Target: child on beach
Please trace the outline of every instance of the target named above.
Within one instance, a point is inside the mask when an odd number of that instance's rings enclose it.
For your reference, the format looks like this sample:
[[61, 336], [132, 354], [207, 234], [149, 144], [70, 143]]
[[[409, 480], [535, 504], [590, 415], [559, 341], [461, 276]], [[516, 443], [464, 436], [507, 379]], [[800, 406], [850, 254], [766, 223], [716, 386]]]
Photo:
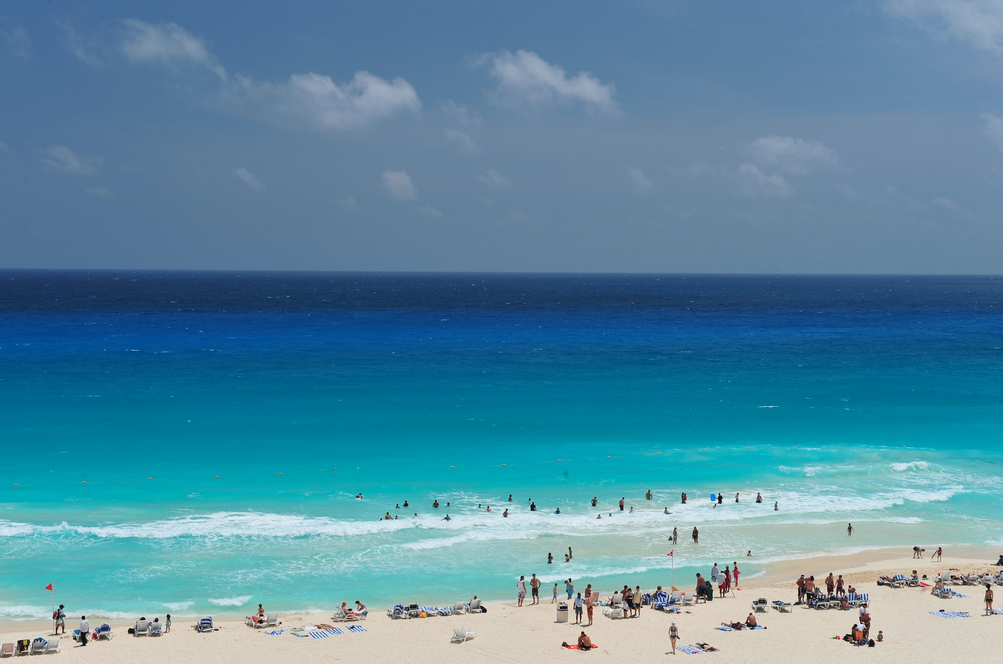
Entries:
[[987, 583], [986, 586], [985, 599], [986, 611], [985, 616], [993, 615], [993, 610], [992, 603], [993, 605], [994, 594], [991, 585]]
[[168, 634], [171, 630], [171, 616], [172, 615], [168, 614], [166, 616], [164, 632]]
[[553, 589], [552, 603], [554, 603], [557, 601], [558, 589], [558, 585], [559, 584], [555, 583]]

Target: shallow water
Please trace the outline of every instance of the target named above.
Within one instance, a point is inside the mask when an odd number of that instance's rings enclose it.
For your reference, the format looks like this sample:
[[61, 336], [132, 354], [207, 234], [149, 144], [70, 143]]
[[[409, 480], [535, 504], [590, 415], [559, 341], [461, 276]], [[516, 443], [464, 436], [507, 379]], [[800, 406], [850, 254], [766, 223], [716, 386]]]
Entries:
[[[571, 576], [577, 586], [688, 584], [696, 569], [738, 560], [747, 579], [766, 561], [883, 546], [1003, 544], [1001, 493], [1003, 280], [990, 278], [892, 277], [755, 277], [162, 273], [0, 272], [0, 615], [21, 619], [47, 614], [49, 581], [67, 608], [110, 616], [171, 611], [180, 614], [244, 611], [260, 602], [286, 610], [330, 607], [336, 601], [442, 603], [472, 596], [509, 597], [518, 575], [536, 573], [549, 584]], [[571, 545], [574, 561], [547, 566], [548, 551], [559, 561]], [[713, 509], [708, 495], [720, 490], [726, 502]], [[695, 524], [701, 529], [700, 545], [688, 537]], [[667, 542], [673, 527], [679, 527], [680, 544]], [[634, 515], [615, 509], [621, 495]], [[399, 520], [378, 521], [389, 510]]]

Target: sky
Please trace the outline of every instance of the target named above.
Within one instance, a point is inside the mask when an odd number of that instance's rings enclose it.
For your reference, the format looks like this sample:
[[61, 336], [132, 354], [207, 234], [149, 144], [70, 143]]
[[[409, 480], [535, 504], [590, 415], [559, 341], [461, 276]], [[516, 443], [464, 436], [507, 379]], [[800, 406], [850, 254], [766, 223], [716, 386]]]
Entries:
[[527, 2], [188, 2], [159, 3], [11, 0], [0, 4], [0, 268], [738, 273], [1002, 273], [1003, 248], [1003, 0], [718, 1], [714, 0]]

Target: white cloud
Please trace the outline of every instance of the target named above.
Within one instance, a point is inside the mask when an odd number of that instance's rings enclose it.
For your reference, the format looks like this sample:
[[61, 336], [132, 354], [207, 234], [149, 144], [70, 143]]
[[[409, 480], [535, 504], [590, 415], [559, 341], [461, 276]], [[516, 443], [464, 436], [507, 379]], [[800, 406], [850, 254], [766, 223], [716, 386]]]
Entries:
[[420, 110], [421, 103], [415, 90], [408, 82], [400, 78], [389, 81], [364, 71], [358, 71], [350, 82], [339, 86], [328, 76], [313, 73], [292, 75], [286, 84], [257, 84], [246, 78], [241, 78], [236, 91], [263, 105], [268, 112], [303, 119], [320, 129], [345, 129], [363, 126], [373, 121], [388, 118], [399, 112]]
[[465, 153], [471, 154], [479, 152], [479, 148], [476, 143], [472, 140], [470, 136], [457, 130], [445, 130], [445, 135], [446, 139], [457, 144], [458, 150]]
[[419, 211], [428, 216], [441, 219], [445, 215], [439, 210], [431, 206], [422, 206], [417, 208]]
[[100, 64], [100, 60], [94, 52], [97, 48], [93, 40], [89, 43], [85, 45], [83, 39], [72, 24], [65, 20], [57, 22], [57, 26], [64, 34], [64, 38], [63, 42], [66, 49], [73, 55], [83, 62], [90, 65], [96, 65]]
[[264, 186], [258, 179], [258, 178], [245, 168], [243, 167], [232, 168], [233, 175], [255, 190], [260, 190], [264, 188]]
[[996, 143], [1000, 150], [1003, 150], [1003, 118], [989, 114], [984, 114], [982, 117], [985, 122], [985, 128], [986, 132]]
[[933, 205], [948, 211], [956, 211], [960, 209], [960, 206], [953, 200], [943, 197], [935, 197], [930, 200]]
[[31, 52], [31, 41], [27, 33], [23, 27], [18, 26], [14, 28], [12, 32], [0, 31], [0, 35], [6, 43], [10, 53], [14, 58], [26, 61], [30, 58]]
[[351, 196], [345, 196], [337, 199], [337, 203], [339, 207], [346, 210], [355, 209], [358, 207], [356, 200]]
[[399, 171], [387, 170], [382, 174], [383, 186], [392, 199], [400, 201], [413, 200], [417, 198], [417, 191], [409, 175], [404, 171]]
[[86, 193], [87, 193], [100, 198], [109, 198], [114, 197], [115, 193], [103, 186], [96, 187], [90, 187], [86, 189]]
[[553, 103], [567, 103], [580, 102], [590, 111], [596, 110], [613, 114], [619, 111], [613, 96], [616, 88], [613, 83], [603, 84], [588, 72], [581, 72], [569, 79], [561, 66], [548, 63], [535, 53], [520, 50], [513, 54], [506, 50], [498, 54], [481, 57], [481, 61], [491, 60], [490, 74], [499, 80], [498, 96], [514, 103], [528, 103], [535, 106]]
[[95, 165], [98, 160], [97, 158], [77, 155], [67, 146], [53, 145], [43, 151], [42, 162], [54, 169], [81, 175], [93, 173], [96, 171]]
[[786, 173], [794, 175], [805, 175], [815, 168], [833, 167], [840, 162], [837, 153], [818, 141], [805, 141], [799, 138], [771, 135], [757, 139], [750, 144], [750, 151], [755, 161], [761, 165], [777, 168]]
[[1, 141], [0, 142], [0, 151], [5, 151], [9, 149], [9, 146], [5, 143]]
[[489, 186], [500, 189], [510, 186], [513, 183], [508, 178], [490, 168], [486, 173], [478, 176], [478, 179]]
[[626, 170], [635, 188], [639, 191], [650, 189], [653, 185], [652, 181], [640, 170], [638, 169], [628, 167]]
[[769, 175], [761, 171], [758, 166], [750, 162], [742, 164], [739, 168], [739, 177], [743, 184], [747, 193], [756, 196], [787, 198], [794, 192], [781, 174]]
[[481, 119], [474, 117], [467, 106], [459, 106], [451, 99], [440, 107], [441, 111], [458, 122], [462, 125], [481, 125]]
[[900, 19], [907, 20], [936, 35], [948, 35], [983, 50], [995, 53], [1003, 53], [1003, 3], [998, 0], [887, 0], [884, 4], [885, 12]]
[[225, 70], [208, 50], [203, 40], [195, 36], [175, 23], [151, 24], [135, 19], [127, 19], [123, 21], [126, 31], [121, 47], [127, 58], [135, 62], [165, 64], [163, 65], [184, 64], [206, 67], [222, 79], [226, 78]]

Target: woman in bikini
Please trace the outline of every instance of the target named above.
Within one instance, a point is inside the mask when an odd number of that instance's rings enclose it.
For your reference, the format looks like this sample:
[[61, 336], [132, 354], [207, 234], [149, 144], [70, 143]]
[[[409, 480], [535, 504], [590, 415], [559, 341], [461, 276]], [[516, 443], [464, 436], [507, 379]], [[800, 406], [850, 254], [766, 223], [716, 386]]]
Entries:
[[676, 651], [676, 643], [679, 637], [678, 629], [673, 621], [669, 630], [669, 635], [672, 653], [674, 655]]

